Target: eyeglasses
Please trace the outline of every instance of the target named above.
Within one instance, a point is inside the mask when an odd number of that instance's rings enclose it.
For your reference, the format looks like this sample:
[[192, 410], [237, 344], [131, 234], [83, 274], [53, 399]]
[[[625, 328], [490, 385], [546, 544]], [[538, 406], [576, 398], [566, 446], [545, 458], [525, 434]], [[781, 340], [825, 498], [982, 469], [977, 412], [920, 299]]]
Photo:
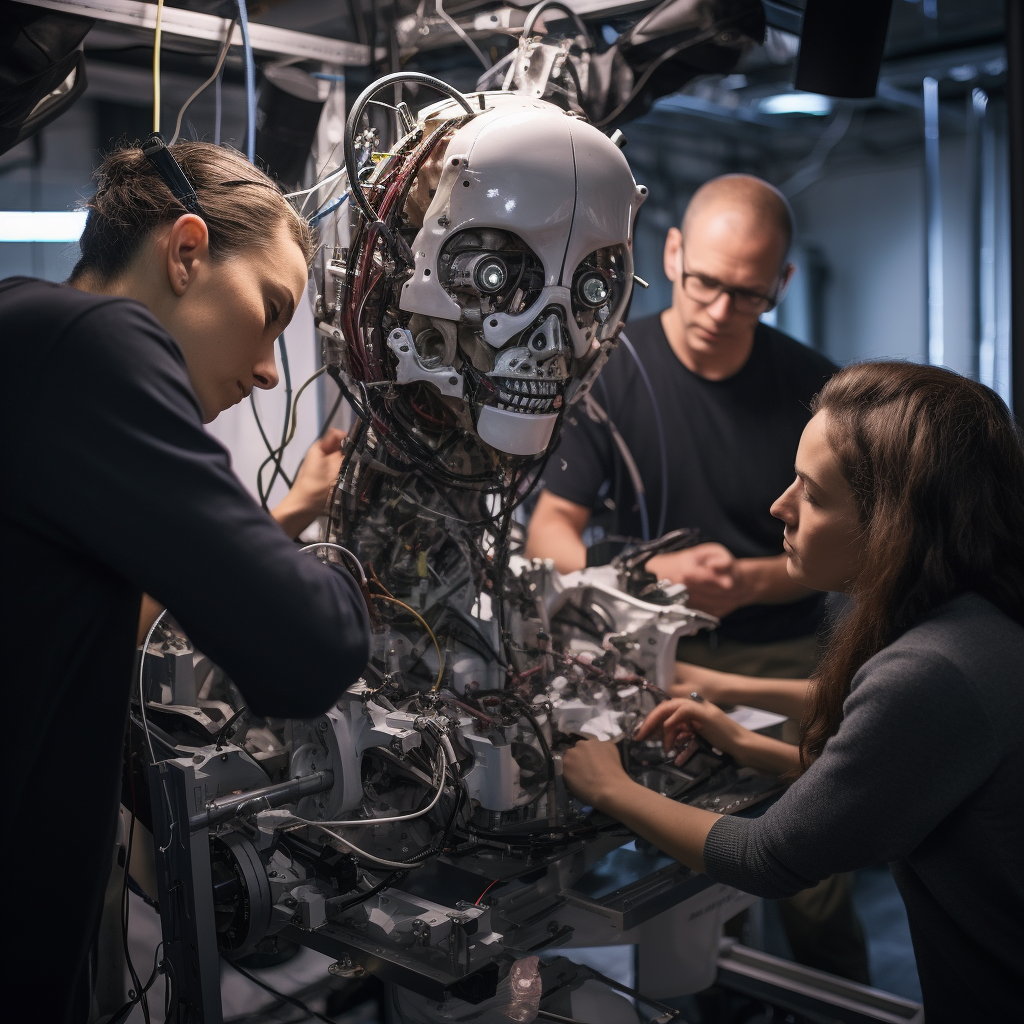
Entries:
[[747, 289], [730, 287], [715, 279], [703, 274], [687, 271], [684, 265], [681, 275], [681, 286], [688, 297], [703, 305], [712, 305], [723, 293], [728, 295], [736, 312], [751, 315], [760, 315], [774, 308], [781, 300], [785, 292], [785, 279], [781, 282], [773, 295], [766, 295]]

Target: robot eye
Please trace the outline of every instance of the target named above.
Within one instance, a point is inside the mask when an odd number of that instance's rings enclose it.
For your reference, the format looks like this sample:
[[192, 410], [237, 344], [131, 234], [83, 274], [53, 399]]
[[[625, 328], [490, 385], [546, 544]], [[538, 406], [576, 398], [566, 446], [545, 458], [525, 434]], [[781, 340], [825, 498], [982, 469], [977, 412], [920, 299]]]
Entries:
[[452, 262], [450, 284], [455, 289], [485, 295], [494, 295], [502, 290], [509, 278], [508, 268], [504, 260], [493, 254], [469, 252], [457, 255]]
[[491, 294], [499, 292], [506, 283], [508, 276], [507, 268], [502, 260], [494, 256], [490, 256], [480, 262], [477, 267], [474, 275], [476, 283], [483, 293]]
[[590, 308], [597, 308], [605, 304], [608, 299], [610, 292], [609, 284], [603, 274], [595, 270], [588, 270], [577, 281], [576, 290], [579, 301]]

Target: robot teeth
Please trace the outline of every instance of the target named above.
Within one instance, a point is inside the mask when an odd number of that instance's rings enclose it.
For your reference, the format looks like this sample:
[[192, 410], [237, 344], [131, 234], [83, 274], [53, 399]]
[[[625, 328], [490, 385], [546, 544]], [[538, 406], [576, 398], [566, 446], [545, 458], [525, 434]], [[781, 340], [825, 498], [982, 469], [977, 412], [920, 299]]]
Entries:
[[553, 411], [560, 392], [560, 382], [553, 380], [540, 380], [524, 378], [506, 377], [490, 379], [496, 388], [497, 407], [517, 412], [546, 413]]

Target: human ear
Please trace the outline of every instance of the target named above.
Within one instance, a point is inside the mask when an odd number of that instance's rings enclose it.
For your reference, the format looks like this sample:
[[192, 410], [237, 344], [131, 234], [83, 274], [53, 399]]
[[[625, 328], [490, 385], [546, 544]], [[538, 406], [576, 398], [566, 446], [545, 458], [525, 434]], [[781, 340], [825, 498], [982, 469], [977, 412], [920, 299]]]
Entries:
[[777, 301], [781, 301], [785, 294], [792, 279], [796, 269], [795, 265], [791, 262], [787, 262], [783, 268], [779, 280], [779, 285], [777, 289]]
[[209, 239], [207, 226], [201, 218], [193, 214], [184, 214], [173, 224], [167, 237], [166, 266], [169, 284], [176, 295], [182, 296], [195, 276], [198, 267], [209, 259]]
[[681, 231], [675, 227], [671, 227], [667, 233], [664, 251], [664, 271], [668, 279], [673, 282], [679, 279], [680, 272], [680, 256], [682, 249], [683, 237]]

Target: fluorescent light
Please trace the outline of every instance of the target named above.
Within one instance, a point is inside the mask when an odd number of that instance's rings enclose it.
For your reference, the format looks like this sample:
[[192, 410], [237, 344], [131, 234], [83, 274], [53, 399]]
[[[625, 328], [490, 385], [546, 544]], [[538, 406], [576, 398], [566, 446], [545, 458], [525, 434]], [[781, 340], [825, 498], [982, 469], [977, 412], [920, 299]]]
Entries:
[[762, 113], [773, 114], [800, 114], [822, 116], [830, 112], [833, 104], [831, 98], [819, 94], [795, 91], [768, 96], [760, 100], [759, 108]]
[[0, 211], [0, 242], [78, 242], [84, 228], [87, 216], [87, 211], [64, 212], [60, 211]]

